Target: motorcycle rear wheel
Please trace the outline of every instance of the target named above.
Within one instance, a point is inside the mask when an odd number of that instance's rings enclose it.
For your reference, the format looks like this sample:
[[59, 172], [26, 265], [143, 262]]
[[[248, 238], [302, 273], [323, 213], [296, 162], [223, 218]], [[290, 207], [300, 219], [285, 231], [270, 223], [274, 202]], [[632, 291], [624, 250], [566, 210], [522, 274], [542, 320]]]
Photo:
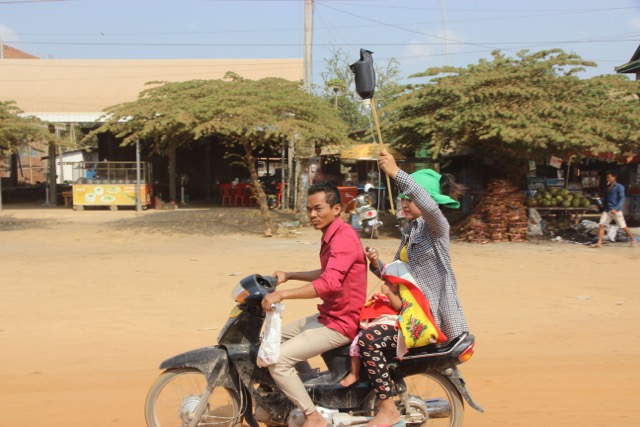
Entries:
[[374, 228], [370, 230], [372, 231], [366, 232], [363, 230], [361, 233], [363, 238], [370, 239], [378, 239], [379, 237], [379, 232], [377, 228]]
[[[421, 374], [411, 375], [404, 378], [410, 400], [409, 408], [405, 408], [400, 396], [395, 397], [396, 404], [407, 420], [410, 420], [410, 415], [414, 413], [426, 418], [426, 422], [407, 422], [407, 427], [458, 427], [462, 426], [464, 407], [462, 397], [453, 384], [444, 376], [436, 372], [429, 372]], [[418, 398], [412, 402], [425, 402], [425, 406], [419, 404], [411, 404], [411, 398]], [[424, 414], [425, 407], [428, 413]]]
[[[464, 408], [462, 398], [453, 384], [444, 376], [435, 372], [422, 373], [404, 377], [408, 398], [408, 408], [406, 407], [401, 395], [393, 396], [395, 403], [408, 427], [462, 427]], [[366, 406], [369, 410], [367, 415], [374, 416], [377, 412], [378, 401], [372, 392], [371, 399]]]
[[[158, 378], [152, 386], [147, 395], [145, 406], [145, 416], [148, 427], [185, 427], [189, 425], [190, 418], [207, 389], [207, 380], [201, 372], [195, 369], [184, 368], [165, 371]], [[222, 387], [215, 387], [207, 399], [207, 404], [197, 426], [235, 427], [240, 425], [242, 414], [240, 400], [235, 391]]]
[[379, 233], [378, 228], [374, 228], [371, 234], [372, 239], [378, 239], [379, 237]]

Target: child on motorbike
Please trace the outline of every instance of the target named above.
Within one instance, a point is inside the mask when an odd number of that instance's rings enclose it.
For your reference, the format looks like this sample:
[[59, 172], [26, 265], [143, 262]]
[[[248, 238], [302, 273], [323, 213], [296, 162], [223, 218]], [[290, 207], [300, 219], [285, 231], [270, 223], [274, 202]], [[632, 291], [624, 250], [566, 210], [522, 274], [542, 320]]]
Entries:
[[[371, 333], [370, 327], [379, 325], [383, 329], [389, 328], [395, 330], [396, 333], [389, 336], [388, 347], [395, 347], [397, 336], [397, 318], [402, 306], [402, 301], [399, 295], [398, 286], [384, 283], [381, 286], [381, 293], [374, 294], [365, 304], [360, 315], [360, 330], [350, 345], [351, 366], [350, 373], [339, 383], [346, 388], [359, 380], [362, 361], [359, 347], [362, 335]], [[366, 247], [364, 253], [368, 253], [370, 248]]]

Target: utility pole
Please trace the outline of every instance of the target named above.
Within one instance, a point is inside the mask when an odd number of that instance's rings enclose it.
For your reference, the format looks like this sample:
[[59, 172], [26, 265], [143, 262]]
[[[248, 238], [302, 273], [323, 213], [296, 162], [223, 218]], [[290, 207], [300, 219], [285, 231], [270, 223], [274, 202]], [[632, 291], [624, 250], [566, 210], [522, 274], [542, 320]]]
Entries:
[[[312, 94], [312, 50], [313, 28], [313, 0], [305, 0], [305, 22], [304, 45], [304, 88], [307, 93]], [[296, 186], [294, 199], [296, 203], [294, 205], [299, 211], [301, 223], [306, 223], [307, 219], [303, 204], [303, 197], [307, 190], [309, 183], [308, 179], [309, 163], [309, 159], [303, 151], [303, 155], [296, 158], [295, 165], [296, 165], [295, 178]], [[290, 149], [290, 155], [293, 150]]]
[[446, 23], [445, 8], [445, 0], [442, 0], [441, 3], [442, 14], [443, 20], [444, 42], [445, 54], [446, 65], [449, 66], [448, 46], [447, 37]]
[[311, 94], [312, 86], [312, 50], [313, 28], [313, 0], [305, 0], [305, 24], [304, 47], [304, 87], [307, 92]]

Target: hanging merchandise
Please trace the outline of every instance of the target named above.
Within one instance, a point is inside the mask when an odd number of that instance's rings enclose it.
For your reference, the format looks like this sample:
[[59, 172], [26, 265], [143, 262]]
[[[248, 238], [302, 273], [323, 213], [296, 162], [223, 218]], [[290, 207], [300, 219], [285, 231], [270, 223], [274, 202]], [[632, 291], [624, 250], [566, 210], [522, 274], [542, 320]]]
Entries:
[[562, 166], [563, 160], [560, 158], [555, 156], [551, 156], [549, 162], [549, 166], [556, 167], [554, 168], [560, 169]]

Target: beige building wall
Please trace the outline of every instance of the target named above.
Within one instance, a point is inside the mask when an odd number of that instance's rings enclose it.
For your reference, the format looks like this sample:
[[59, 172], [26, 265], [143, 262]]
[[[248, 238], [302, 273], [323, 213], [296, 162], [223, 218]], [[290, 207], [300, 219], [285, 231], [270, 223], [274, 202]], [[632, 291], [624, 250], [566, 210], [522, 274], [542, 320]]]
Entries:
[[[146, 83], [155, 81], [168, 82], [175, 82], [199, 79], [221, 79], [229, 70], [245, 78], [255, 80], [266, 77], [278, 77], [293, 81], [303, 81], [303, 59], [250, 59], [116, 60], [0, 59], [0, 101], [15, 101], [18, 107], [27, 113], [65, 113], [69, 115], [76, 113], [98, 113], [107, 107], [124, 102], [135, 100], [141, 91], [149, 87]], [[59, 120], [68, 122], [75, 120]]]

